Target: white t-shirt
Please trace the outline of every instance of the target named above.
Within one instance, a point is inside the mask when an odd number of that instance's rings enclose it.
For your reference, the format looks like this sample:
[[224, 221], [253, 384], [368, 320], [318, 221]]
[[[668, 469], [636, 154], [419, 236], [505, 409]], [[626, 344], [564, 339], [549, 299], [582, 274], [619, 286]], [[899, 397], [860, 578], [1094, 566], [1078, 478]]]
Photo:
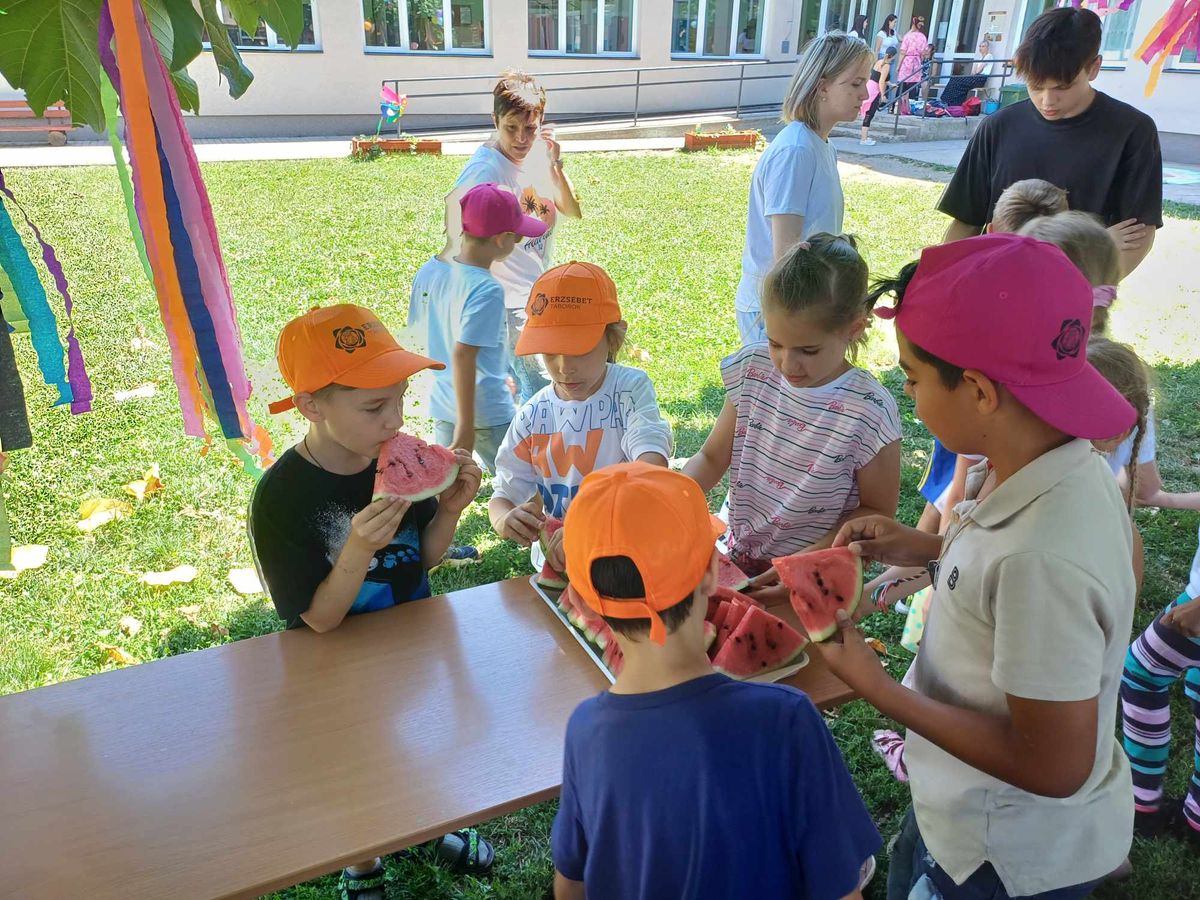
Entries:
[[[1119, 445], [1109, 453], [1105, 454], [1106, 459], [1115, 476], [1130, 464], [1133, 444], [1137, 434], [1136, 427], [1133, 432]], [[1156, 458], [1156, 439], [1153, 418], [1153, 409], [1146, 419], [1146, 432], [1138, 451], [1137, 463], [1140, 465], [1154, 462]]]
[[757, 312], [760, 308], [761, 283], [774, 265], [774, 253], [770, 217], [784, 214], [804, 216], [802, 240], [821, 232], [840, 234], [843, 228], [844, 199], [838, 173], [836, 150], [832, 144], [823, 140], [805, 124], [793, 121], [783, 129], [769, 145], [755, 167], [751, 182], [747, 231], [742, 263], [742, 276], [737, 289], [736, 308], [738, 312]]
[[[1200, 544], [1198, 544], [1197, 551], [1193, 559], [1187, 591], [1188, 596], [1193, 599], [1200, 598]], [[1198, 530], [1198, 539], [1200, 539], [1200, 530]]]
[[980, 58], [980, 61], [975, 63], [973, 67], [972, 74], [979, 75], [991, 76], [994, 68], [994, 58], [990, 53], [985, 56]]
[[1115, 480], [1088, 441], [1076, 440], [1040, 456], [997, 487], [983, 502], [974, 499], [983, 480], [973, 468], [966, 501], [956, 506], [936, 570], [934, 593], [913, 674], [914, 690], [937, 701], [990, 714], [1008, 715], [1006, 694], [1033, 700], [1067, 702], [1099, 699], [1095, 761], [1085, 784], [1070, 798], [1058, 799], [1031, 794], [975, 769], [910, 730], [905, 753], [917, 822], [933, 859], [959, 885], [986, 861], [993, 865], [1010, 897], [1032, 895], [1104, 877], [1119, 865], [1130, 849], [1134, 811], [1130, 765], [1112, 730], [1135, 602], [1131, 522]]
[[458, 254], [462, 232], [460, 199], [465, 192], [478, 184], [495, 183], [510, 189], [520, 198], [523, 211], [528, 215], [536, 216], [549, 225], [547, 232], [539, 238], [524, 238], [509, 257], [494, 264], [491, 271], [504, 287], [506, 309], [522, 309], [526, 306], [532, 284], [552, 265], [553, 233], [557, 218], [554, 191], [544, 144], [539, 139], [521, 165], [514, 163], [497, 150], [483, 144], [470, 158], [447, 198], [446, 209], [446, 224], [448, 251], [442, 255], [447, 261]]
[[560, 400], [552, 384], [544, 387], [519, 409], [497, 454], [494, 494], [518, 505], [527, 502], [537, 491], [542, 495], [546, 515], [562, 518], [586, 474], [614, 463], [636, 460], [642, 453], [655, 452], [670, 458], [673, 444], [670, 425], [661, 417], [651, 379], [642, 370], [611, 363], [604, 381], [594, 395], [582, 401]]
[[766, 343], [755, 343], [722, 360], [721, 372], [729, 400], [737, 412], [730, 470], [728, 551], [739, 561], [762, 562], [802, 550], [824, 537], [842, 516], [859, 505], [857, 473], [885, 447], [901, 439], [900, 415], [892, 395], [868, 372], [854, 367], [828, 384], [810, 389], [790, 386], [772, 363]]

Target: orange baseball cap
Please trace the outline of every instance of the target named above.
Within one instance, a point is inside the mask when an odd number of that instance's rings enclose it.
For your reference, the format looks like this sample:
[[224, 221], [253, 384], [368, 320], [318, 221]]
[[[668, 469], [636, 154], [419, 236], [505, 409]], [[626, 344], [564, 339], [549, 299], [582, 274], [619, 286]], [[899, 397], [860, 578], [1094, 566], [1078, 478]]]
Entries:
[[[643, 461], [611, 465], [587, 475], [566, 513], [563, 531], [569, 581], [586, 603], [600, 615], [620, 619], [647, 618], [651, 621], [650, 640], [662, 645], [667, 634], [658, 612], [675, 606], [696, 589], [709, 565], [717, 538], [727, 529], [724, 522], [709, 513], [704, 492], [692, 478]], [[646, 592], [645, 598], [627, 599], [600, 596], [591, 579], [592, 564], [596, 559], [622, 555], [632, 560], [641, 575]]]
[[606, 326], [621, 321], [621, 314], [614, 282], [601, 267], [590, 263], [573, 261], [548, 270], [533, 285], [526, 308], [527, 322], [515, 348], [516, 355], [521, 356], [543, 353], [571, 355], [583, 355], [594, 349], [603, 337]]
[[[380, 388], [395, 384], [424, 369], [445, 369], [444, 364], [403, 349], [387, 329], [369, 309], [349, 304], [340, 304], [313, 310], [288, 322], [279, 335], [276, 352], [278, 364], [282, 377], [295, 394], [314, 392], [335, 383], [355, 388]], [[269, 404], [270, 413], [278, 413], [294, 407], [294, 396]]]

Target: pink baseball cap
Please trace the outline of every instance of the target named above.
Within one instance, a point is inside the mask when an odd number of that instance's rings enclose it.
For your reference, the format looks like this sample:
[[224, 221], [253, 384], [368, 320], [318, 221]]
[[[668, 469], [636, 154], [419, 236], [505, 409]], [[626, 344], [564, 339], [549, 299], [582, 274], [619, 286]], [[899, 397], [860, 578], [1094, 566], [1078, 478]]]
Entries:
[[1092, 290], [1087, 280], [1056, 246], [1014, 234], [988, 234], [925, 249], [899, 306], [875, 310], [878, 317], [893, 320], [905, 337], [929, 353], [957, 367], [976, 370], [1004, 386], [1039, 418], [1069, 435], [1094, 440], [1113, 438], [1135, 425], [1136, 412], [1123, 396], [1086, 360], [1093, 305]]
[[465, 233], [479, 237], [492, 237], [502, 234], [512, 232], [525, 237], [534, 238], [544, 235], [549, 227], [541, 219], [523, 214], [520, 202], [516, 195], [494, 183], [483, 183], [473, 187], [465, 193], [460, 202], [462, 213], [462, 226]]

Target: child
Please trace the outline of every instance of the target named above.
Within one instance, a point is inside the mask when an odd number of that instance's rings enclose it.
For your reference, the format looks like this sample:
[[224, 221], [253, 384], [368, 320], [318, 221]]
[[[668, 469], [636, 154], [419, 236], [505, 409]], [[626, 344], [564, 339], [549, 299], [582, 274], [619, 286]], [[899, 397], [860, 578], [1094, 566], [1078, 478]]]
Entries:
[[[253, 492], [248, 518], [249, 538], [256, 565], [280, 618], [292, 629], [304, 625], [321, 634], [339, 627], [346, 615], [376, 611], [431, 595], [427, 569], [439, 561], [451, 541], [460, 516], [476, 495], [482, 474], [466, 451], [456, 451], [461, 468], [456, 482], [438, 497], [412, 504], [394, 497], [371, 502], [378, 451], [403, 425], [403, 399], [409, 377], [424, 369], [441, 369], [441, 363], [403, 350], [370, 310], [347, 304], [312, 310], [286, 324], [277, 341], [277, 360], [282, 376], [295, 394], [270, 406], [273, 413], [295, 408], [311, 423], [305, 437], [266, 471]], [[346, 868], [342, 884], [349, 897], [382, 897], [383, 865], [377, 858]], [[489, 843], [468, 832], [442, 838], [444, 851], [457, 857], [459, 845], [471, 843], [478, 849], [468, 862], [467, 871], [482, 872], [490, 868], [494, 853]]]
[[[875, 511], [890, 518], [897, 508], [900, 479], [900, 419], [894, 399], [869, 373], [852, 365], [857, 350], [864, 342], [871, 308], [867, 301], [867, 268], [850, 238], [819, 234], [786, 253], [764, 281], [762, 308], [767, 341], [746, 346], [720, 364], [727, 393], [725, 404], [700, 452], [683, 469], [708, 492], [730, 472], [728, 552], [737, 564], [754, 577], [768, 572], [771, 558], [829, 546], [838, 527], [850, 518]], [[772, 571], [759, 585], [773, 582]]]
[[1030, 221], [1020, 230], [1020, 234], [1050, 243], [1060, 248], [1088, 280], [1093, 289], [1092, 333], [1102, 335], [1107, 331], [1109, 309], [1116, 296], [1116, 286], [1121, 277], [1119, 252], [1110, 232], [1092, 215], [1076, 211], [1070, 211]]
[[868, 99], [860, 106], [863, 119], [859, 144], [867, 146], [876, 145], [876, 141], [869, 138], [870, 125], [881, 104], [885, 100], [889, 87], [889, 74], [896, 57], [897, 51], [895, 47], [888, 47], [886, 52], [872, 65], [868, 86]]
[[1165, 609], [1129, 647], [1121, 687], [1124, 746], [1133, 770], [1134, 832], [1143, 837], [1154, 837], [1169, 828], [1200, 846], [1200, 749], [1195, 754], [1193, 772], [1184, 802], [1164, 798], [1163, 783], [1170, 750], [1170, 687], [1182, 677], [1187, 697], [1191, 700], [1196, 723], [1196, 747], [1200, 747], [1200, 549], [1191, 566], [1190, 582], [1184, 592]]
[[542, 235], [520, 242], [513, 253], [495, 266], [493, 273], [504, 287], [506, 312], [506, 339], [520, 403], [528, 400], [548, 382], [533, 358], [522, 359], [515, 354], [515, 345], [525, 324], [524, 311], [533, 283], [552, 265], [554, 234], [559, 215], [580, 219], [583, 211], [564, 167], [561, 146], [544, 123], [546, 92], [533, 76], [510, 68], [501, 73], [493, 89], [493, 121], [496, 137], [480, 146], [468, 160], [450, 193], [445, 197], [447, 244], [439, 258], [448, 261], [458, 254], [460, 199], [467, 190], [480, 183], [497, 183], [515, 192], [525, 212], [543, 220], [548, 228]]
[[1088, 345], [1088, 361], [1131, 403], [1138, 415], [1133, 429], [1107, 440], [1093, 442], [1104, 453], [1129, 500], [1131, 506], [1200, 510], [1200, 492], [1176, 493], [1165, 491], [1156, 464], [1156, 445], [1150, 377], [1147, 367], [1129, 346], [1093, 336]]
[[[1135, 591], [1130, 521], [1115, 481], [1089, 442], [1131, 428], [1136, 412], [1086, 361], [1092, 295], [1087, 282], [1058, 249], [1024, 237], [996, 233], [927, 249], [894, 285], [897, 304], [882, 315], [895, 319], [901, 365], [921, 419], [952, 452], [986, 455], [996, 486], [982, 503], [975, 498], [983, 478], [973, 478], [944, 539], [877, 516], [847, 522], [833, 543], [889, 565], [929, 565], [935, 593], [911, 689], [892, 682], [859, 631], [842, 615], [839, 639], [819, 646], [831, 669], [878, 709], [910, 729], [905, 757], [914, 799], [893, 859], [888, 896], [905, 897], [912, 888], [950, 900], [967, 896], [1083, 898], [1124, 860], [1132, 839], [1132, 800], [1129, 767], [1111, 732], [1126, 634], [1131, 626]], [[912, 871], [902, 865], [909, 847]]]
[[569, 579], [586, 603], [609, 623], [625, 656], [624, 668], [611, 689], [579, 705], [567, 725], [561, 799], [551, 836], [556, 898], [619, 898], [728, 897], [732, 898], [859, 897], [860, 871], [882, 843], [821, 716], [803, 693], [785, 686], [742, 683], [714, 673], [706, 657], [703, 630], [707, 598], [716, 587], [715, 541], [725, 526], [708, 512], [704, 493], [685, 475], [642, 463], [613, 465], [585, 478], [564, 525]]
[[435, 257], [419, 269], [413, 284], [411, 309], [417, 309], [422, 298], [427, 298], [426, 314], [429, 354], [446, 367], [436, 373], [430, 404], [438, 444], [477, 452], [488, 471], [494, 474], [496, 453], [512, 419], [515, 410], [507, 383], [509, 364], [505, 333], [504, 287], [491, 273], [492, 266], [510, 255], [519, 240], [544, 235], [548, 226], [538, 218], [523, 215], [516, 195], [494, 184], [486, 183], [471, 188], [462, 198], [462, 239], [459, 253], [448, 264]]
[[989, 233], [1016, 233], [1029, 222], [1040, 217], [1053, 215], [1069, 210], [1066, 191], [1042, 179], [1030, 178], [1016, 182], [1004, 190], [997, 200], [988, 229]]
[[[496, 534], [532, 548], [536, 569], [544, 563], [537, 536], [545, 515], [563, 518], [585, 475], [613, 463], [640, 460], [666, 467], [672, 448], [671, 430], [659, 411], [653, 386], [644, 371], [614, 363], [626, 334], [614, 282], [601, 267], [586, 262], [572, 262], [547, 271], [533, 286], [527, 309], [528, 323], [516, 347], [520, 356], [539, 354], [552, 381], [521, 407], [506, 436], [497, 457], [497, 476], [488, 510]], [[562, 572], [561, 534], [555, 535], [550, 544], [552, 567]]]
[[1105, 226], [1121, 226], [1121, 276], [1131, 273], [1152, 248], [1156, 229], [1162, 227], [1162, 160], [1157, 129], [1151, 117], [1132, 106], [1093, 89], [1092, 82], [1100, 72], [1102, 25], [1095, 11], [1068, 6], [1043, 12], [1029, 27], [1015, 55], [1017, 73], [1029, 88], [1029, 99], [1013, 104], [986, 118], [974, 135], [937, 208], [953, 218], [944, 238], [948, 242], [978, 234], [991, 219], [1001, 189], [1029, 177], [1043, 178], [1067, 191], [1072, 208], [1100, 216]]

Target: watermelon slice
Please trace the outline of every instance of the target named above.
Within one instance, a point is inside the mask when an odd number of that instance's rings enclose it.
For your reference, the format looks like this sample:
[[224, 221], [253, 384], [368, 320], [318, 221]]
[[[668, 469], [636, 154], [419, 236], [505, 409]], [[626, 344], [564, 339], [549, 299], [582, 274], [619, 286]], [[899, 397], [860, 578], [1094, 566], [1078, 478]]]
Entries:
[[735, 591], [740, 591], [746, 588], [750, 582], [750, 578], [723, 553], [718, 553], [718, 587], [725, 587]]
[[784, 667], [795, 661], [802, 653], [807, 641], [801, 634], [774, 615], [756, 607], [749, 607], [732, 634], [712, 660], [714, 668], [732, 677], [742, 679], [752, 677]]
[[842, 609], [852, 615], [860, 602], [862, 594], [862, 560], [845, 547], [803, 553], [772, 560], [783, 584], [791, 591], [791, 604], [808, 635], [814, 641], [825, 641], [837, 632], [836, 611]]
[[563, 527], [563, 520], [553, 517], [547, 517], [539, 534], [539, 545], [543, 556], [546, 560], [538, 577], [538, 585], [551, 590], [564, 590], [567, 586], [568, 580], [565, 574], [557, 571], [548, 562], [549, 553], [548, 551], [550, 538]]
[[717, 608], [708, 622], [714, 626], [714, 631], [719, 630], [733, 605], [727, 600], [719, 600]]
[[730, 589], [722, 586], [718, 586], [714, 595], [716, 598], [733, 602], [740, 602], [749, 605], [755, 606], [761, 609], [766, 609], [765, 604], [758, 600], [737, 590]]
[[398, 433], [380, 449], [372, 500], [396, 496], [414, 503], [438, 495], [450, 487], [458, 477], [459, 465], [453, 452], [443, 447], [429, 444], [414, 436]]
[[717, 637], [711, 651], [714, 656], [719, 653], [750, 609], [755, 608], [739, 602], [732, 602], [720, 628], [717, 632]]

